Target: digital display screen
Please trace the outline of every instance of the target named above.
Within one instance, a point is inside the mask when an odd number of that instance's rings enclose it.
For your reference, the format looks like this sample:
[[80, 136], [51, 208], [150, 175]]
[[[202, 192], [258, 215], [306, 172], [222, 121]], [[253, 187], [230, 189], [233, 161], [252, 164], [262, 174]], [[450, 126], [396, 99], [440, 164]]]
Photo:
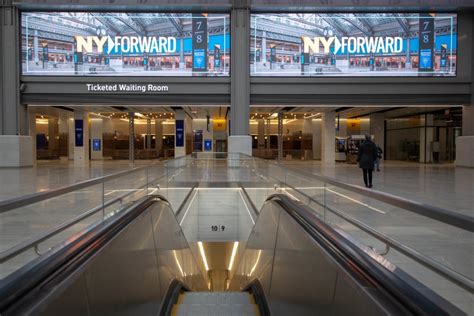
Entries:
[[22, 75], [32, 75], [131, 76], [229, 76], [230, 60], [230, 51], [229, 14], [185, 13], [112, 13], [90, 12], [22, 12], [21, 17]]
[[368, 76], [456, 76], [457, 30], [457, 14], [385, 13], [287, 13], [285, 14], [251, 14], [250, 63], [251, 76], [280, 76], [293, 77], [308, 76], [312, 77], [331, 76]]

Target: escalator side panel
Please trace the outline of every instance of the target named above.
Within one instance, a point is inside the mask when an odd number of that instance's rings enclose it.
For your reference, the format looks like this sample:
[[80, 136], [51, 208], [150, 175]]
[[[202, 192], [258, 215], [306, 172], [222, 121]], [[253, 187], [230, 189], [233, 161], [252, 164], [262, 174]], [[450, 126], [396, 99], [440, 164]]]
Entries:
[[241, 261], [234, 274], [235, 282], [240, 285], [239, 289], [243, 289], [251, 281], [256, 279], [260, 281], [263, 287], [272, 315], [370, 315], [405, 314], [405, 310], [372, 292], [371, 285], [366, 281], [354, 278], [322, 247], [277, 203], [269, 200], [264, 206], [249, 239]]
[[271, 289], [269, 297], [269, 303], [272, 314], [283, 314], [294, 313], [297, 306], [297, 315], [329, 315], [331, 310], [338, 273], [338, 269], [323, 250], [306, 234], [302, 231], [300, 226], [292, 219], [288, 213], [281, 211], [279, 225], [275, 255]]
[[135, 314], [148, 315], [155, 315], [159, 309], [163, 295], [161, 291], [159, 281], [151, 227], [151, 214], [146, 210], [118, 235], [99, 253], [89, 263], [77, 280], [52, 301], [48, 302], [46, 309], [40, 314], [47, 315], [57, 315], [52, 311], [61, 310], [63, 315], [76, 314], [76, 308], [83, 299], [81, 295], [77, 295], [78, 288], [83, 284], [90, 315], [131, 315]]
[[84, 316], [88, 314], [88, 306], [86, 284], [84, 277], [81, 275], [78, 277], [73, 277], [74, 281], [72, 281], [72, 284], [67, 287], [64, 292], [58, 293], [61, 295], [56, 298], [53, 302], [47, 305], [43, 305], [44, 309], [40, 306], [34, 314], [53, 315]]
[[77, 252], [73, 259], [66, 261], [60, 269], [49, 276], [47, 280], [26, 295], [5, 314], [68, 315], [157, 315], [167, 290], [173, 279], [177, 279], [193, 290], [206, 290], [206, 284], [199, 268], [195, 262], [185, 238], [168, 203], [156, 198], [146, 197], [136, 205], [149, 205], [143, 208], [131, 206], [129, 210], [119, 213], [118, 218], [110, 218], [106, 221], [119, 221], [136, 211], [136, 215], [124, 226], [115, 230], [107, 230], [111, 238], [101, 235], [85, 249]]
[[88, 296], [92, 315], [126, 315], [130, 314], [151, 315], [159, 309], [163, 295], [160, 288], [153, 238], [153, 232], [151, 228], [151, 213], [147, 211], [137, 217], [122, 233], [118, 235], [92, 264], [85, 274]]
[[280, 210], [277, 205], [269, 204], [268, 207], [274, 209], [261, 213], [247, 242], [245, 250], [235, 271], [231, 280], [230, 289], [235, 291], [244, 289], [253, 279], [258, 279], [265, 293], [269, 293], [271, 284], [271, 278], [274, 255], [274, 251], [277, 235], [278, 223], [280, 214]]
[[[206, 284], [203, 278], [201, 271], [196, 263], [195, 258], [177, 221], [173, 213], [169, 211], [163, 211], [159, 209], [152, 209], [151, 211], [155, 241], [156, 251], [158, 259], [158, 265], [162, 289], [166, 290], [174, 279], [180, 280], [190, 288], [197, 290], [203, 290], [207, 289]], [[165, 204], [161, 207], [167, 207]]]

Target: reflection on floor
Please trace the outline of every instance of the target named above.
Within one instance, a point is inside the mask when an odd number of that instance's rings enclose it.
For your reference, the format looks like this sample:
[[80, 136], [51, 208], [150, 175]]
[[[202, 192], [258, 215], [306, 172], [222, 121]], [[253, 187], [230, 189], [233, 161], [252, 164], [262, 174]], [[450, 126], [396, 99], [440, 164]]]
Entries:
[[[473, 215], [474, 195], [474, 169], [470, 168], [456, 167], [452, 164], [424, 164], [393, 161], [387, 161], [382, 163], [380, 172], [374, 172], [374, 189], [416, 201], [463, 213], [469, 215]], [[284, 161], [283, 164], [312, 173], [321, 174], [341, 180], [347, 183], [363, 186], [362, 171], [355, 165], [343, 163], [337, 163], [333, 165], [322, 165], [320, 161]]]

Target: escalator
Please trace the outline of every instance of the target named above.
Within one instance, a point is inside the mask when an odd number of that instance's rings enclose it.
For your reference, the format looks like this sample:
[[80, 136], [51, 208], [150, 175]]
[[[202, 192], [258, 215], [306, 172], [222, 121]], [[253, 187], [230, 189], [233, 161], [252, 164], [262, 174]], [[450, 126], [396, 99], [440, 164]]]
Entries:
[[147, 196], [118, 210], [113, 216], [71, 237], [64, 243], [5, 278], [0, 286], [0, 315], [251, 315], [459, 315], [461, 311], [380, 257], [359, 245], [348, 236], [323, 222], [307, 207], [283, 195], [273, 195], [267, 199], [244, 247], [237, 252], [235, 268], [230, 270], [227, 291], [212, 292], [208, 271], [204, 270], [196, 252], [188, 242], [168, 202], [161, 196]]

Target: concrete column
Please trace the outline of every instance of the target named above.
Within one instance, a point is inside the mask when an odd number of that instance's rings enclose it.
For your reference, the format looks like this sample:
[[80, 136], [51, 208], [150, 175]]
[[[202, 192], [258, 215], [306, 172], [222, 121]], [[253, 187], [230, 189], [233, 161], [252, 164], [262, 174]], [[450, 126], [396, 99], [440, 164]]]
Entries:
[[59, 158], [59, 129], [58, 118], [49, 118], [48, 121], [48, 136], [49, 150], [52, 156], [56, 157], [56, 153], [57, 154]]
[[322, 139], [321, 132], [321, 123], [322, 119], [320, 118], [314, 118], [316, 119], [312, 119], [312, 130], [313, 136], [312, 140], [313, 152], [313, 159], [321, 160], [321, 143]]
[[284, 113], [280, 112], [278, 114], [278, 159], [281, 160], [283, 159], [283, 114]]
[[146, 145], [146, 149], [151, 149], [151, 120], [149, 117], [147, 120], [147, 134]]
[[38, 63], [39, 63], [39, 53], [38, 36], [38, 30], [34, 30], [34, 38], [33, 43], [34, 47], [33, 48], [34, 60], [35, 64]]
[[261, 53], [262, 63], [266, 63], [267, 61], [267, 44], [266, 31], [263, 31], [262, 38], [262, 42]]
[[[266, 121], [265, 119], [265, 135], [264, 140], [266, 140], [266, 144], [266, 148], [269, 149], [271, 148], [270, 144], [271, 126], [271, 122], [268, 118]], [[266, 139], [265, 138], [266, 136]]]
[[68, 156], [69, 160], [74, 160], [74, 159], [75, 153], [74, 155], [75, 149], [75, 134], [74, 117], [68, 119]]
[[[103, 158], [103, 127], [104, 123], [102, 118], [91, 118], [90, 123], [90, 128], [91, 150], [91, 160], [102, 160]], [[98, 141], [100, 142], [100, 146], [99, 150], [94, 150], [94, 140]]]
[[[375, 144], [379, 146], [384, 152], [385, 154], [384, 146], [385, 134], [385, 130], [384, 125], [385, 117], [384, 113], [375, 113], [370, 115], [370, 134], [374, 136], [374, 140]], [[384, 154], [381, 156], [384, 157]]]
[[232, 10], [231, 17], [231, 57], [231, 69], [237, 69], [240, 71], [231, 71], [231, 98], [230, 121], [230, 132], [228, 150], [231, 153], [243, 153], [248, 155], [252, 155], [252, 143], [249, 134], [249, 110], [250, 96], [249, 53], [248, 51], [250, 34], [250, 20], [249, 9], [246, 7], [237, 7]]
[[36, 113], [34, 113], [30, 111], [28, 111], [29, 125], [28, 131], [32, 141], [32, 160], [34, 165], [36, 162], [37, 153], [36, 148], [37, 144], [36, 139]]
[[0, 7], [0, 44], [0, 155], [0, 167], [6, 167], [29, 166], [33, 165], [32, 139], [28, 132], [29, 122], [26, 105], [20, 104], [19, 86], [20, 80], [20, 67], [19, 34], [20, 24], [18, 10], [9, 1]]
[[[185, 156], [186, 154], [186, 128], [185, 119], [186, 113], [182, 110], [176, 110], [175, 117], [175, 158]], [[176, 122], [179, 120], [183, 120], [183, 130], [181, 133], [177, 133], [176, 129], [178, 128]], [[177, 146], [178, 140], [179, 142], [178, 137], [183, 137], [182, 144], [184, 145], [180, 146]]]
[[135, 132], [134, 123], [135, 117], [134, 112], [130, 112], [128, 113], [129, 123], [129, 163], [134, 163], [135, 155], [135, 146], [134, 148]]
[[158, 119], [156, 120], [155, 121], [155, 147], [158, 153], [158, 156], [162, 156], [163, 142], [163, 128], [162, 124], [163, 120], [159, 119]]
[[[470, 105], [463, 106], [462, 129], [462, 136], [456, 137], [456, 166], [474, 167], [474, 101], [473, 99], [473, 103]], [[472, 98], [474, 99], [474, 93]], [[474, 90], [474, 83], [473, 88]]]
[[[88, 163], [89, 159], [89, 124], [88, 120], [89, 118], [88, 112], [79, 111], [75, 111], [74, 114], [73, 130], [74, 130], [73, 136], [74, 140], [74, 163]], [[77, 138], [76, 134], [77, 132], [75, 128], [75, 122], [82, 119], [83, 123], [83, 142], [82, 147], [76, 142]]]
[[432, 163], [432, 143], [434, 139], [434, 128], [428, 126], [433, 126], [433, 114], [428, 114], [426, 115], [421, 115], [421, 120], [423, 128], [420, 129], [420, 149], [419, 162], [424, 163]]
[[264, 140], [265, 134], [265, 120], [261, 119], [259, 120], [258, 121], [258, 140], [257, 138], [258, 144], [258, 148], [261, 149], [265, 148], [265, 138]]
[[[58, 123], [58, 134], [61, 140], [62, 139], [67, 138], [69, 133], [69, 126], [68, 119], [67, 115], [63, 114], [60, 114], [59, 116]], [[66, 158], [68, 157], [69, 153], [69, 147], [67, 155], [64, 155], [64, 153], [61, 153], [61, 148], [60, 150], [60, 158], [64, 156]], [[60, 149], [61, 147], [60, 146], [61, 142], [59, 140], [58, 145]]]
[[410, 38], [410, 34], [407, 34], [406, 55], [407, 62], [405, 66], [407, 70], [412, 68], [411, 59], [411, 55], [410, 48], [411, 50]]
[[322, 164], [335, 164], [335, 111], [329, 111], [322, 114], [321, 129], [321, 158]]

